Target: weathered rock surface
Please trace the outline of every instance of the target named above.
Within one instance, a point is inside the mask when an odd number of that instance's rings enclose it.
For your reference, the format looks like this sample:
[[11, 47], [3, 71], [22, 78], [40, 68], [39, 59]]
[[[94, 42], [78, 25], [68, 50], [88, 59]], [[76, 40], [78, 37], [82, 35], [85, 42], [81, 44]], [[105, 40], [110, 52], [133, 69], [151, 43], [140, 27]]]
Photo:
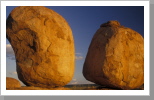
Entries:
[[72, 78], [74, 74], [74, 60], [75, 56], [74, 41], [72, 34], [71, 28], [63, 17], [54, 11], [45, 7], [29, 6], [19, 6], [21, 7], [17, 7], [12, 11], [7, 19], [7, 26], [6, 28], [7, 38], [10, 42], [12, 46], [15, 53], [17, 69], [18, 76], [19, 78], [25, 85], [30, 86], [51, 87], [63, 86], [67, 84]]
[[101, 26], [97, 31], [94, 36], [89, 47], [83, 69], [83, 74], [86, 79], [100, 85], [104, 85], [108, 87], [123, 89], [132, 89], [140, 87], [144, 82], [144, 40], [142, 36], [138, 33], [130, 28], [126, 28], [120, 25], [120, 23], [116, 21], [110, 21], [106, 23], [101, 25]]
[[13, 88], [17, 88], [21, 87], [21, 85], [19, 81], [15, 79], [10, 77], [6, 77], [6, 86], [7, 90], [9, 87], [10, 89]]

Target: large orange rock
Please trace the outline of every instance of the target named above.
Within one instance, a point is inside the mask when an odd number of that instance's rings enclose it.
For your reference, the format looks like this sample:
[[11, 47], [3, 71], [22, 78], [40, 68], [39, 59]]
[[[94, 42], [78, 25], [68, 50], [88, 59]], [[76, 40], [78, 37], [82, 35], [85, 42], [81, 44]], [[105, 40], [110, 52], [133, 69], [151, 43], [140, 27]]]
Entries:
[[114, 88], [125, 89], [133, 89], [141, 86], [144, 82], [144, 40], [142, 36], [138, 33], [132, 29], [121, 26], [119, 22], [117, 21], [109, 21], [106, 23], [101, 25], [101, 26], [97, 31], [94, 36], [89, 47], [89, 48], [84, 65], [83, 70], [83, 74], [86, 79], [93, 82], [97, 84], [103, 85]]
[[63, 17], [54, 11], [45, 7], [29, 6], [19, 6], [21, 7], [17, 7], [12, 11], [7, 19], [7, 24], [6, 28], [7, 38], [10, 42], [12, 46], [15, 53], [17, 69], [18, 76], [21, 81], [28, 86], [52, 87], [63, 86], [67, 84], [72, 78], [74, 74], [74, 60], [75, 56], [74, 41], [71, 29], [69, 25]]
[[8, 89], [21, 87], [21, 85], [19, 81], [15, 79], [10, 77], [6, 77], [6, 88]]

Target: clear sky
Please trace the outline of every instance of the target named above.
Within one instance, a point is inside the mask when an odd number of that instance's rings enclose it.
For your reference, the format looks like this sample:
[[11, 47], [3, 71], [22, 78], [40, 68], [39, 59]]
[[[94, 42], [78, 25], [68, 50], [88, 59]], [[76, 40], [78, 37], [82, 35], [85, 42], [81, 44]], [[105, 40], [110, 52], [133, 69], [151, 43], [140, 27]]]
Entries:
[[[110, 20], [116, 20], [120, 22], [122, 26], [128, 27], [136, 31], [142, 35], [144, 38], [144, 7], [142, 6], [46, 6], [46, 7], [55, 11], [61, 15], [66, 19], [70, 26], [72, 30], [74, 38], [75, 43], [76, 57], [76, 61], [74, 78], [72, 80], [69, 84], [88, 84], [92, 82], [86, 81], [86, 80], [82, 74], [82, 70], [85, 59], [88, 49], [89, 46], [93, 36], [102, 23], [105, 23]], [[8, 41], [6, 39], [6, 69], [7, 77], [12, 77], [18, 79], [17, 77], [16, 68], [15, 58], [12, 50], [10, 45]], [[9, 14], [15, 7], [13, 6], [7, 6], [6, 9], [6, 18], [7, 18]]]

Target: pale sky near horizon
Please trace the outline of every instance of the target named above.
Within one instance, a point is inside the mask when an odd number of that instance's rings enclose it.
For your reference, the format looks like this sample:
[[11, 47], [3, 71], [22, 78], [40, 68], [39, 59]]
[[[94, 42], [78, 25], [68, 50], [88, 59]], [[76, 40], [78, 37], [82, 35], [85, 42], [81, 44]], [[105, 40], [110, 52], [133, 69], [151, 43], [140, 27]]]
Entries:
[[[74, 78], [72, 80], [69, 84], [88, 84], [92, 82], [86, 81], [86, 80], [82, 74], [82, 70], [86, 55], [92, 38], [95, 33], [102, 23], [105, 23], [110, 20], [116, 20], [120, 22], [122, 26], [128, 27], [136, 31], [142, 35], [144, 38], [144, 7], [142, 6], [48, 6], [46, 7], [55, 11], [61, 15], [66, 19], [70, 26], [72, 30], [74, 38], [75, 43], [76, 55], [76, 61]], [[16, 68], [15, 59], [12, 48], [8, 41], [6, 41], [6, 67], [7, 71], [6, 73], [7, 77], [12, 77], [18, 79], [17, 77]], [[13, 6], [7, 6], [6, 9], [6, 18], [7, 18], [9, 14], [15, 7]]]

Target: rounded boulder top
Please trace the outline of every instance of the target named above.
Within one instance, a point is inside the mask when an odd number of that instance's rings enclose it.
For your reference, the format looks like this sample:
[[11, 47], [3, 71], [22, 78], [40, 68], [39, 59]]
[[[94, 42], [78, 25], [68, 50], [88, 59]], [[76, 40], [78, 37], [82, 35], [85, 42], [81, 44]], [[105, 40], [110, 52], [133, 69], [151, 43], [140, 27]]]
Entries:
[[120, 27], [121, 26], [119, 22], [115, 20], [111, 21], [109, 21], [106, 23], [101, 24], [100, 28], [101, 27]]

